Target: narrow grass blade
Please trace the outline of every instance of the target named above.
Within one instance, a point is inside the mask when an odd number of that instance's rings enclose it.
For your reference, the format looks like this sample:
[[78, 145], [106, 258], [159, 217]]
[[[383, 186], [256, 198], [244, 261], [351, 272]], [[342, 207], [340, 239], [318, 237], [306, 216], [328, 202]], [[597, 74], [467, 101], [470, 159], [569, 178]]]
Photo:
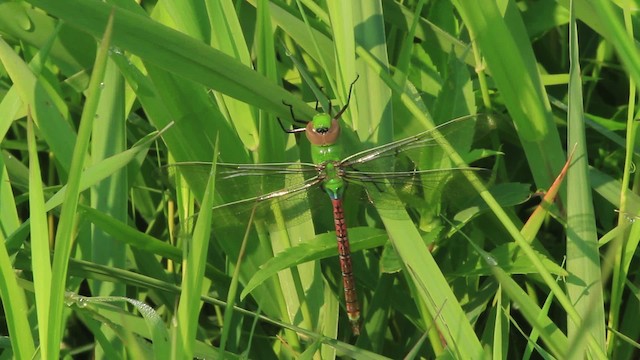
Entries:
[[12, 187], [12, 183], [5, 165], [4, 154], [0, 154], [0, 219], [2, 219], [2, 228], [0, 232], [0, 239], [7, 247], [7, 236], [14, 234], [21, 225], [16, 205], [16, 201]]
[[[434, 319], [437, 326], [454, 356], [461, 358], [477, 358], [482, 357], [483, 351], [480, 343], [450, 287], [410, 218], [404, 210], [396, 210], [378, 209], [394, 247], [402, 259], [407, 272], [407, 277], [414, 283], [420, 299], [427, 307], [431, 316], [438, 314], [438, 318]], [[424, 326], [430, 326], [430, 320], [423, 317]]]
[[[282, 318], [293, 322], [297, 315], [301, 312], [302, 318], [299, 324], [306, 328], [315, 329], [316, 325], [310, 309], [311, 302], [307, 301], [306, 294], [320, 291], [320, 285], [317, 280], [320, 276], [317, 265], [310, 263], [292, 267], [286, 272], [280, 274], [279, 278], [280, 292], [275, 296], [283, 298], [282, 304], [287, 306]], [[257, 4], [256, 44], [260, 60], [257, 69], [274, 83], [279, 83], [277, 58], [271, 13], [270, 1], [260, 0]], [[282, 130], [274, 116], [261, 109], [259, 113], [261, 126], [260, 141], [263, 145], [259, 151], [259, 160], [268, 162], [279, 161], [299, 161], [300, 157], [297, 152], [285, 151], [293, 139], [289, 137], [283, 137]], [[279, 231], [270, 233], [271, 247], [275, 254], [292, 246], [292, 239], [310, 239], [313, 235], [313, 227], [310, 221], [297, 225], [286, 226], [288, 219], [276, 214], [276, 225]], [[284, 335], [291, 347], [297, 351], [302, 348], [297, 334], [287, 330]], [[314, 314], [320, 312], [315, 308]]]
[[494, 266], [493, 271], [494, 275], [510, 298], [514, 302], [518, 305], [521, 313], [527, 318], [527, 322], [533, 326], [539, 333], [552, 353], [558, 358], [565, 358], [567, 356], [568, 339], [550, 318], [546, 316], [542, 316], [543, 312], [532, 300], [527, 293], [522, 290], [514, 280], [501, 270], [499, 266]]
[[[453, 36], [444, 29], [438, 26], [425, 17], [421, 17], [421, 13], [417, 11], [418, 5], [415, 11], [394, 0], [382, 0], [385, 22], [394, 26], [410, 34], [412, 24], [416, 21], [418, 26], [415, 30], [415, 37], [422, 41], [431, 41], [436, 43], [440, 49], [446, 52], [450, 52], [472, 67], [477, 67], [473, 54], [469, 50], [469, 44], [463, 42]], [[398, 62], [399, 69], [402, 70], [402, 63]], [[406, 40], [412, 40], [408, 36]]]
[[538, 306], [507, 273], [503, 271], [498, 262], [488, 253], [483, 250], [469, 238], [465, 236], [471, 245], [481, 256], [483, 260], [490, 267], [494, 277], [499, 281], [501, 288], [509, 297], [513, 301], [519, 306], [519, 310], [528, 321], [541, 336], [556, 357], [561, 358], [566, 357], [568, 343], [568, 339], [565, 335], [553, 321], [544, 314]]
[[[355, 38], [353, 30], [356, 23], [360, 22], [357, 6], [361, 3], [355, 2], [328, 2], [327, 6], [333, 40], [334, 49], [333, 52], [337, 66], [337, 70], [335, 74], [331, 74], [334, 79], [337, 92], [341, 99], [346, 99], [346, 92], [350, 83], [356, 78], [357, 68], [354, 54], [355, 44]], [[358, 96], [354, 95], [351, 100], [351, 106], [346, 110], [350, 116], [352, 127], [357, 131], [358, 113], [358, 104], [357, 100]], [[357, 84], [355, 93], [358, 93]]]
[[[0, 248], [0, 273], [5, 274], [0, 281], [0, 295], [4, 312], [7, 318], [8, 333], [10, 337], [13, 357], [18, 358], [31, 358], [35, 356], [35, 348], [31, 324], [27, 316], [28, 312], [28, 306], [24, 291], [18, 285], [14, 270], [12, 261], [7, 252], [7, 247], [3, 244]], [[35, 187], [33, 196], [29, 198], [36, 207], [32, 210], [38, 220], [37, 225], [46, 224], [38, 233], [40, 245], [44, 244], [45, 248], [38, 255], [45, 254], [47, 265], [49, 261], [48, 246], [49, 248], [45, 214], [42, 206], [43, 202], [42, 188]], [[37, 154], [35, 147], [35, 138], [31, 121], [30, 120], [29, 144], [30, 155], [37, 160]], [[32, 165], [32, 175], [39, 175], [39, 165], [36, 160]], [[44, 304], [37, 309], [38, 317], [47, 315]], [[46, 280], [47, 271], [45, 271], [41, 280]], [[6, 174], [4, 164], [2, 168], [2, 173]], [[0, 186], [8, 188], [8, 183]], [[46, 291], [39, 296], [46, 296]], [[41, 270], [47, 270], [45, 265]], [[47, 332], [40, 330], [41, 334]], [[40, 176], [36, 181], [40, 181]]]
[[34, 288], [36, 299], [36, 309], [38, 316], [38, 330], [43, 358], [47, 358], [49, 341], [47, 334], [49, 319], [48, 301], [51, 296], [51, 265], [49, 235], [49, 227], [47, 223], [47, 214], [44, 204], [44, 195], [42, 187], [42, 179], [33, 125], [33, 121], [30, 116], [27, 120], [27, 126], [29, 145], [29, 210], [31, 241], [31, 252]]
[[[182, 291], [179, 301], [176, 332], [177, 338], [176, 347], [172, 348], [174, 358], [192, 358], [194, 351], [193, 346], [195, 340], [199, 314], [201, 307], [200, 296], [203, 292], [203, 282], [212, 223], [212, 212], [215, 189], [215, 176], [216, 158], [214, 158], [210, 177], [203, 197], [202, 208], [198, 216], [193, 233], [185, 246], [186, 252], [183, 259], [182, 274]], [[215, 153], [217, 154], [217, 147]]]
[[62, 337], [64, 300], [67, 277], [68, 263], [75, 237], [74, 233], [76, 222], [76, 212], [79, 200], [82, 169], [84, 165], [89, 144], [92, 126], [95, 116], [108, 55], [112, 27], [113, 23], [109, 21], [97, 56], [88, 92], [87, 100], [83, 111], [77, 138], [73, 152], [69, 174], [68, 191], [62, 206], [58, 230], [56, 234], [53, 267], [53, 275], [51, 285], [51, 296], [49, 306], [48, 338], [47, 350], [50, 357], [57, 358], [60, 351], [60, 342]]
[[[159, 136], [159, 132], [147, 136], [131, 148], [114, 155], [110, 157], [106, 158], [84, 170], [80, 182], [80, 191], [83, 191], [96, 184], [115, 173], [132, 162], [137, 161], [141, 162], [144, 158], [149, 147], [152, 143]], [[58, 206], [64, 202], [67, 196], [69, 185], [64, 186], [46, 202], [46, 210], [48, 211]]]
[[205, 6], [204, 2], [192, 1], [186, 1], [182, 2], [171, 2], [161, 3], [158, 5], [165, 7], [165, 12], [175, 23], [178, 29], [194, 38], [206, 43], [208, 42], [210, 37], [209, 28], [209, 20], [206, 15]]
[[[227, 304], [234, 304], [237, 294], [239, 282], [239, 273], [243, 259], [245, 255], [246, 248], [248, 237], [255, 214], [255, 207], [250, 216], [245, 235], [242, 242], [232, 279], [227, 298]], [[230, 325], [232, 321], [233, 311], [233, 307], [227, 307], [224, 316], [224, 323], [228, 325], [223, 328], [223, 332], [221, 338], [221, 346], [222, 352], [226, 348], [230, 330]]]
[[[284, 2], [277, 0], [269, 2], [270, 10], [274, 24], [279, 26], [285, 33], [293, 39], [297, 46], [299, 46], [315, 61], [323, 67], [324, 71], [328, 74], [335, 74], [336, 70], [336, 66], [335, 57], [332, 56], [333, 45], [330, 38], [326, 34], [323, 27], [318, 21], [314, 21], [315, 17], [324, 22], [324, 25], [328, 25], [328, 15], [314, 3], [300, 0], [296, 1], [299, 9], [303, 8], [301, 2], [314, 12], [315, 16], [307, 21], [306, 17], [303, 12], [302, 16], [294, 13], [294, 7], [286, 5]], [[252, 4], [256, 4], [256, 0], [249, 0]]]
[[87, 206], [79, 205], [79, 209], [83, 215], [92, 223], [104, 231], [109, 233], [112, 238], [122, 242], [138, 249], [148, 251], [156, 255], [176, 261], [181, 261], [182, 255], [179, 249], [168, 243], [157, 239], [147, 234], [140, 232], [124, 223], [104, 213]]

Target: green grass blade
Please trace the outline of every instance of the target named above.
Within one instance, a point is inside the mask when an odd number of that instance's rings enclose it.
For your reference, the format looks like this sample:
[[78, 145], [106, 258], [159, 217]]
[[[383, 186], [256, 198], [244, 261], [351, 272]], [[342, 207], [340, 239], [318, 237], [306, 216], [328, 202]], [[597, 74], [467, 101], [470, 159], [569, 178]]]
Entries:
[[14, 234], [21, 225], [20, 224], [19, 216], [16, 205], [16, 201], [11, 184], [11, 180], [8, 174], [4, 158], [6, 154], [0, 154], [0, 219], [2, 219], [2, 229], [0, 232], [0, 240], [6, 243], [8, 235]]
[[[630, 14], [623, 15], [618, 7], [614, 7], [611, 2], [604, 0], [595, 0], [582, 4], [578, 3], [583, 8], [588, 11], [593, 15], [592, 19], [596, 20], [600, 26], [598, 29], [603, 37], [614, 46], [629, 75], [633, 79], [636, 84], [640, 83], [640, 56], [637, 51], [637, 45], [633, 38], [633, 30], [631, 37], [628, 31], [629, 24], [628, 19], [622, 19]], [[628, 12], [636, 12], [637, 8], [634, 9], [631, 1], [624, 10]]]
[[[291, 268], [279, 277], [280, 290], [282, 299], [287, 311], [282, 319], [289, 319], [292, 323], [298, 314], [302, 314], [301, 326], [310, 329], [315, 329], [317, 325], [310, 309], [313, 303], [307, 300], [305, 294], [320, 291], [318, 282], [319, 274], [316, 264], [302, 264]], [[279, 83], [276, 49], [273, 26], [271, 19], [271, 6], [269, 1], [261, 0], [257, 2], [257, 16], [255, 45], [262, 60], [257, 63], [257, 70], [275, 83]], [[260, 142], [263, 146], [258, 158], [262, 161], [272, 162], [293, 160], [297, 162], [300, 158], [297, 152], [290, 152], [291, 158], [284, 152], [293, 140], [290, 136], [283, 137], [282, 129], [273, 116], [261, 110], [260, 115]], [[286, 219], [276, 215], [278, 231], [271, 233], [271, 244], [274, 254], [293, 246], [291, 239], [310, 239], [313, 234], [313, 228], [311, 222], [305, 222], [299, 225], [286, 226]], [[298, 336], [290, 331], [286, 331], [285, 335], [292, 348], [297, 350], [301, 348]]]
[[177, 311], [176, 347], [172, 348], [174, 358], [192, 358], [194, 351], [193, 347], [196, 338], [197, 322], [201, 307], [200, 295], [207, 292], [207, 288], [203, 288], [205, 268], [212, 223], [212, 210], [214, 201], [216, 158], [214, 158], [210, 177], [203, 197], [202, 208], [198, 216], [192, 236], [185, 245], [186, 252], [183, 259], [182, 282], [182, 290]]
[[71, 162], [67, 194], [62, 206], [58, 230], [56, 232], [53, 265], [53, 275], [51, 283], [51, 296], [49, 306], [48, 338], [49, 342], [47, 348], [48, 355], [52, 358], [57, 358], [60, 351], [59, 343], [62, 337], [64, 298], [66, 287], [68, 263], [74, 241], [74, 234], [76, 222], [76, 213], [80, 192], [80, 180], [89, 144], [93, 122], [98, 104], [100, 91], [106, 66], [110, 40], [112, 21], [108, 25], [96, 59], [94, 70], [88, 90], [87, 102], [84, 107]]
[[[186, 79], [199, 83], [237, 99], [277, 114], [286, 119], [290, 109], [281, 103], [283, 99], [293, 105], [297, 112], [310, 118], [313, 114], [312, 109], [300, 100], [233, 58], [196, 40], [138, 14], [116, 8], [112, 45], [140, 56], [148, 63]], [[52, 2], [40, 0], [32, 0], [30, 3], [76, 27], [97, 37], [101, 35], [112, 6], [105, 3], [76, 0], [67, 0]], [[130, 34], [137, 34], [133, 38]]]
[[28, 131], [30, 159], [29, 193], [30, 199], [30, 226], [32, 257], [32, 267], [34, 275], [34, 288], [36, 300], [36, 309], [38, 317], [39, 331], [43, 358], [47, 358], [48, 352], [48, 340], [47, 336], [48, 326], [48, 301], [50, 298], [51, 271], [50, 250], [49, 231], [44, 203], [44, 197], [38, 155], [36, 148], [33, 122], [29, 117], [28, 122]]
[[[279, 26], [287, 35], [293, 39], [296, 45], [301, 47], [313, 60], [322, 66], [323, 71], [327, 74], [335, 74], [336, 70], [336, 65], [335, 58], [332, 51], [334, 47], [323, 26], [328, 26], [328, 16], [325, 11], [318, 7], [315, 3], [301, 0], [297, 1], [298, 9], [302, 8], [301, 2], [312, 11], [316, 18], [320, 19], [324, 24], [314, 20], [313, 18], [307, 20], [306, 13], [299, 14], [294, 14], [294, 8], [277, 0], [269, 2], [271, 7], [270, 11], [273, 23]], [[250, 0], [253, 4], [256, 0]]]
[[[354, 97], [354, 109], [351, 113], [353, 127], [362, 142], [367, 143], [381, 144], [393, 140], [393, 113], [391, 109], [391, 91], [366, 63], [363, 59], [345, 57], [341, 58], [341, 62], [348, 60], [355, 61], [355, 65], [341, 66], [343, 72], [341, 76], [345, 85], [344, 89], [347, 90], [346, 83], [352, 81], [347, 77], [354, 75], [350, 72], [353, 67], [361, 77], [354, 90], [358, 95]], [[371, 53], [385, 69], [390, 69], [389, 56], [385, 44], [387, 40], [385, 36], [384, 16], [382, 5], [378, 0], [369, 2], [353, 2], [349, 4], [353, 7], [355, 31], [355, 43], [359, 46], [369, 49]], [[351, 50], [355, 53], [355, 47]], [[353, 33], [353, 29], [348, 31]]]
[[494, 275], [501, 284], [511, 300], [518, 304], [520, 310], [527, 319], [529, 323], [539, 332], [545, 343], [550, 350], [556, 357], [560, 358], [567, 357], [568, 339], [550, 318], [542, 315], [542, 311], [518, 285], [516, 282], [497, 266], [492, 267]]
[[160, 5], [164, 7], [163, 11], [171, 18], [176, 25], [176, 27], [186, 34], [205, 43], [209, 42], [210, 34], [208, 30], [209, 26], [209, 22], [206, 16], [205, 4], [201, 2], [191, 1], [184, 1], [180, 2], [173, 2], [161, 3]]
[[[117, 66], [113, 61], [108, 61], [100, 99], [96, 114], [99, 121], [94, 122], [92, 133], [102, 135], [93, 137], [91, 143], [91, 161], [96, 165], [113, 155], [118, 154], [126, 150], [126, 123], [121, 120], [125, 118], [124, 80], [118, 71]], [[91, 207], [121, 221], [125, 221], [128, 216], [127, 208], [128, 192], [126, 168], [122, 168], [118, 171], [112, 170], [113, 174], [91, 188]], [[99, 264], [108, 264], [114, 267], [122, 268], [126, 267], [126, 248], [123, 244], [113, 240], [107, 233], [97, 228], [93, 228], [91, 239], [91, 253], [92, 261]], [[126, 296], [126, 290], [123, 284], [96, 281], [89, 283], [93, 296]], [[111, 347], [122, 357], [125, 353], [125, 348], [122, 343], [108, 327], [102, 326], [102, 333], [109, 341]], [[101, 346], [97, 352], [101, 354]]]
[[[335, 80], [336, 94], [342, 99], [341, 104], [345, 103], [348, 86], [356, 77], [357, 70], [354, 53], [355, 45], [355, 38], [353, 30], [356, 24], [360, 23], [357, 7], [359, 3], [349, 2], [329, 2], [327, 5], [334, 47], [333, 52], [337, 66], [337, 72], [329, 76]], [[352, 126], [356, 132], [358, 128], [357, 123], [359, 120], [357, 94], [351, 98], [351, 105], [346, 111], [350, 115]], [[355, 92], [357, 92], [357, 85]]]
[[[27, 316], [29, 307], [24, 292], [19, 286], [14, 274], [13, 265], [6, 248], [3, 244], [0, 248], [0, 269], [5, 275], [0, 283], [0, 295], [3, 300], [4, 311], [7, 316], [8, 331], [11, 341], [12, 352], [15, 358], [30, 357], [35, 356], [35, 350], [32, 327]], [[38, 298], [41, 302], [36, 309], [39, 320], [47, 317], [46, 301], [48, 294], [48, 289], [42, 289], [49, 284], [50, 273], [48, 230], [44, 208], [43, 192], [41, 184], [41, 179], [32, 120], [28, 121], [28, 136], [30, 160], [30, 177], [33, 181], [30, 195], [31, 215], [35, 220], [31, 228], [32, 241], [36, 242], [41, 247], [33, 250], [34, 261], [43, 260], [37, 269], [43, 271], [38, 274], [39, 288]], [[39, 329], [40, 338], [44, 339], [46, 329]], [[9, 188], [7, 182], [3, 187]], [[2, 164], [3, 173], [6, 173]], [[15, 205], [11, 200], [9, 204]]]
[[[480, 254], [482, 261], [489, 266], [493, 275], [498, 281], [501, 287], [501, 291], [505, 292], [513, 302], [519, 306], [519, 311], [528, 321], [544, 340], [547, 345], [555, 355], [560, 358], [566, 357], [568, 342], [567, 338], [553, 321], [546, 316], [546, 312], [542, 312], [538, 305], [522, 289], [502, 268], [498, 262], [493, 256], [482, 249], [465, 235], [473, 249]], [[503, 313], [503, 309], [500, 306], [496, 311]], [[499, 294], [496, 296], [503, 296]]]
[[[155, 133], [147, 136], [131, 148], [104, 159], [84, 170], [80, 183], [80, 191], [83, 191], [97, 184], [101, 181], [116, 173], [124, 167], [133, 162], [142, 162], [152, 142], [158, 137], [159, 133]], [[46, 202], [46, 209], [48, 211], [62, 204], [65, 200], [69, 185], [65, 185]]]
[[[287, 268], [304, 263], [334, 256], [336, 252], [336, 243], [335, 234], [331, 233], [324, 233], [317, 236], [309, 242], [301, 243], [296, 246], [287, 249], [280, 252], [273, 258], [264, 264], [245, 286], [241, 294], [241, 298], [243, 298], [270, 277]], [[378, 229], [354, 227], [348, 230], [350, 235], [354, 235], [352, 241], [350, 241], [352, 253], [365, 249], [384, 245], [387, 239], [384, 232]]]
[[182, 260], [182, 255], [179, 249], [168, 243], [157, 239], [147, 234], [140, 232], [104, 213], [86, 206], [80, 205], [82, 213], [88, 220], [110, 234], [113, 238], [138, 249], [143, 250], [162, 257], [173, 260], [178, 262]]
[[384, 10], [385, 22], [390, 24], [404, 31], [410, 32], [411, 24], [417, 21], [418, 25], [414, 36], [422, 41], [434, 41], [440, 49], [445, 52], [450, 52], [472, 67], [476, 67], [476, 63], [474, 59], [473, 54], [469, 52], [469, 44], [466, 43], [453, 36], [443, 28], [439, 27], [427, 18], [423, 17], [415, 18], [418, 14], [412, 9], [404, 6], [394, 0], [382, 0]]
[[[431, 316], [435, 316], [440, 311], [440, 318], [435, 320], [456, 356], [473, 358], [482, 356], [482, 347], [459, 304], [452, 300], [455, 298], [451, 290], [430, 253], [422, 241], [417, 229], [406, 213], [400, 210], [383, 210], [379, 212], [396, 250], [406, 265], [409, 276], [416, 284], [416, 288], [421, 296], [421, 301], [426, 305]], [[392, 90], [396, 91], [405, 104], [412, 110], [414, 116], [422, 119], [426, 123], [430, 122], [425, 116], [400, 88], [393, 81], [390, 76], [383, 73], [377, 62], [363, 49], [359, 49], [358, 53], [365, 59], [375, 72], [382, 75], [381, 77]], [[446, 331], [447, 327], [453, 327], [455, 323], [456, 333]], [[425, 319], [427, 325], [429, 320]]]
[[10, 276], [3, 276], [0, 282], [0, 294], [3, 300], [3, 307], [7, 317], [8, 331], [10, 338], [13, 355], [17, 358], [23, 356], [30, 358], [34, 356], [35, 352], [34, 340], [32, 336], [32, 330], [27, 315], [29, 311], [24, 291], [19, 287], [15, 276], [12, 262], [6, 249], [3, 245], [0, 249], [0, 270], [5, 274], [10, 274]]
[[505, 7], [499, 8], [495, 2], [489, 1], [470, 2], [466, 1], [453, 1], [462, 16], [481, 52], [485, 59], [493, 80], [503, 96], [506, 107], [517, 128], [520, 139], [538, 187], [548, 187], [564, 164], [564, 159], [559, 134], [552, 120], [548, 98], [541, 82], [533, 52], [525, 29], [513, 3], [505, 3]]
[[[230, 0], [218, 1], [219, 0], [210, 1], [207, 2], [207, 11], [212, 25], [211, 34], [211, 44], [215, 48], [222, 51], [240, 62], [250, 68], [253, 66], [248, 47], [238, 18], [232, 3]], [[256, 118], [256, 113], [252, 107], [247, 103], [222, 94], [215, 96], [220, 109], [225, 109], [227, 113], [227, 118], [231, 120], [238, 134], [247, 148], [250, 149], [262, 148], [258, 137], [261, 133], [256, 126], [258, 122]], [[259, 55], [258, 59], [264, 58]]]
[[[589, 334], [595, 341], [601, 351], [605, 352], [605, 320], [600, 261], [598, 250], [596, 227], [591, 194], [591, 188], [588, 175], [587, 148], [584, 123], [581, 71], [579, 56], [577, 26], [574, 12], [572, 11], [569, 31], [570, 35], [569, 49], [571, 63], [569, 89], [568, 135], [567, 149], [575, 149], [572, 163], [567, 174], [567, 249], [566, 269], [571, 275], [567, 280], [567, 294], [578, 312], [585, 321], [582, 325], [568, 320], [567, 331], [574, 354], [587, 357], [585, 345], [582, 340]], [[585, 294], [585, 288], [591, 289]]]
[[[378, 209], [395, 249], [402, 258], [407, 275], [415, 285], [419, 298], [427, 307], [431, 316], [439, 315], [434, 320], [455, 357], [462, 358], [482, 358], [483, 351], [480, 343], [465, 315], [450, 287], [414, 225], [406, 213], [401, 210], [392, 210]], [[424, 326], [430, 326], [430, 320], [423, 317]]]
[[29, 104], [31, 109], [34, 120], [40, 132], [51, 148], [56, 154], [57, 163], [60, 167], [59, 171], [64, 178], [69, 168], [75, 135], [68, 122], [59, 114], [68, 112], [66, 108], [60, 109], [54, 108], [52, 104], [62, 103], [62, 107], [66, 107], [58, 94], [52, 91], [45, 79], [37, 79], [26, 64], [11, 49], [6, 42], [0, 40], [0, 57], [8, 73], [14, 81], [14, 85], [17, 89], [24, 104]]

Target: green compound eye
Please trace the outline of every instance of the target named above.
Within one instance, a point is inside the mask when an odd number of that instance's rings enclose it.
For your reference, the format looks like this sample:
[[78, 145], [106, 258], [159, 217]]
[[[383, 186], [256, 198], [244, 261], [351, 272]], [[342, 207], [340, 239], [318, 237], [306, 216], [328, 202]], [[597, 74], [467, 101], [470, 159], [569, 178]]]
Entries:
[[330, 127], [331, 127], [332, 119], [329, 115], [325, 113], [323, 113], [315, 115], [312, 121], [312, 126], [313, 130], [317, 133], [324, 133], [328, 132]]

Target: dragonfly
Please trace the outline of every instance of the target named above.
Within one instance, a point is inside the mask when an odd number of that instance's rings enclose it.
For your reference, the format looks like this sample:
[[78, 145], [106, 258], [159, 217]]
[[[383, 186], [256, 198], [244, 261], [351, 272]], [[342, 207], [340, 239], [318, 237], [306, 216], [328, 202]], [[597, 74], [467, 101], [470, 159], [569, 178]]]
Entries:
[[[309, 208], [308, 202], [300, 200], [314, 188], [322, 189], [331, 203], [347, 315], [354, 335], [359, 335], [361, 312], [352, 265], [350, 245], [343, 203], [347, 186], [352, 184], [363, 187], [365, 195], [376, 192], [376, 199], [366, 196], [367, 201], [372, 202], [374, 206], [398, 206], [400, 199], [442, 189], [450, 178], [465, 171], [480, 171], [485, 169], [470, 167], [449, 167], [434, 169], [423, 169], [422, 164], [430, 160], [430, 155], [439, 151], [438, 138], [444, 137], [451, 142], [458, 142], [473, 135], [478, 116], [471, 115], [451, 120], [432, 129], [415, 135], [345, 157], [342, 153], [340, 118], [348, 108], [356, 79], [351, 83], [345, 105], [335, 114], [320, 112], [309, 121], [295, 119], [293, 108], [289, 105], [293, 121], [304, 126], [287, 129], [280, 121], [283, 131], [291, 134], [304, 133], [310, 142], [312, 163], [217, 164], [216, 188], [228, 195], [241, 198], [215, 207], [214, 210], [226, 211], [213, 216], [225, 223], [231, 217], [247, 216], [255, 207], [261, 208], [265, 216], [273, 216], [274, 211], [280, 212], [283, 218], [294, 217]], [[186, 162], [174, 164], [187, 176], [196, 170], [207, 175], [212, 164], [206, 162]]]

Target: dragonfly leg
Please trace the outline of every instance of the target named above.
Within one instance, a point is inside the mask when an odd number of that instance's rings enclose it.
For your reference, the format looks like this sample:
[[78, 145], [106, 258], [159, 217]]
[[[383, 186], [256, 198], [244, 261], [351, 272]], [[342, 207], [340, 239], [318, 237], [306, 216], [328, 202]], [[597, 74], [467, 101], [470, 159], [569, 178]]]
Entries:
[[336, 115], [334, 118], [334, 119], [338, 119], [342, 115], [349, 105], [352, 92], [353, 88], [354, 85], [359, 78], [359, 74], [357, 74], [356, 79], [350, 84], [348, 96], [347, 101], [343, 107], [341, 109]]
[[[278, 116], [277, 119], [283, 131], [287, 133], [296, 133], [303, 132], [305, 131], [305, 127], [297, 128], [294, 127], [290, 129], [287, 129], [282, 122], [282, 121]], [[303, 120], [297, 119], [295, 117], [293, 107], [292, 105], [287, 103], [283, 101], [284, 105], [289, 107], [292, 119], [294, 123], [298, 123], [306, 125], [308, 122]]]

